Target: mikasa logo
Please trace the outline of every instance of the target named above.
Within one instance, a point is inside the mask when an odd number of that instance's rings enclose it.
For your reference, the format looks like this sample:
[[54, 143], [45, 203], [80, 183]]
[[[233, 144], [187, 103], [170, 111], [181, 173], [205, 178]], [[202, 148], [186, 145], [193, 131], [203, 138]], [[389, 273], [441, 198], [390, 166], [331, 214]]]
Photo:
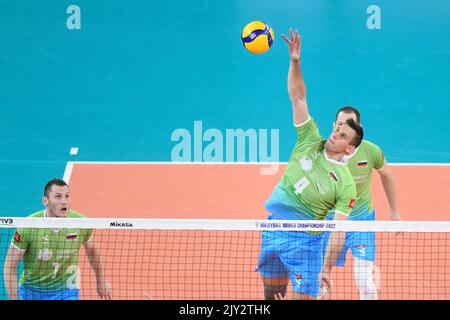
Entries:
[[115, 221], [110, 223], [110, 227], [133, 227], [133, 224], [128, 222], [121, 222]]

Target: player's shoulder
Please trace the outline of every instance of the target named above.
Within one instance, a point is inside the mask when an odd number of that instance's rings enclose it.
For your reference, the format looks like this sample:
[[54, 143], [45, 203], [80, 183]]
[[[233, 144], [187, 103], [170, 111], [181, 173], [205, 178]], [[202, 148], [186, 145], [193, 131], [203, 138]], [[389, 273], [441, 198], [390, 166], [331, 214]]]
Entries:
[[312, 123], [317, 126], [317, 124], [313, 117], [311, 116], [309, 116], [304, 122], [300, 123], [294, 123], [294, 125], [296, 128], [300, 128], [305, 126], [306, 125], [310, 125]]
[[311, 116], [310, 115], [310, 119], [309, 119], [312, 125], [316, 127], [317, 129], [318, 127], [318, 125], [315, 119]]
[[38, 211], [37, 211], [33, 213], [28, 215], [27, 217], [29, 218], [33, 218], [44, 217], [45, 210], [40, 210]]
[[[26, 235], [33, 233], [34, 232], [32, 231], [37, 229], [29, 228], [17, 228], [16, 230], [18, 234], [19, 239], [25, 236]], [[26, 218], [40, 218], [44, 217], [45, 210], [40, 210], [26, 216]]]
[[87, 216], [77, 211], [73, 210], [69, 210], [68, 217], [71, 218], [87, 218]]
[[382, 149], [376, 144], [370, 141], [364, 139], [361, 144], [362, 148], [361, 156], [365, 156], [364, 155], [368, 157], [368, 159], [372, 159], [378, 161], [384, 160], [384, 154]]
[[314, 118], [311, 116], [309, 116], [307, 120], [306, 120], [302, 123], [294, 123], [294, 125], [298, 132], [313, 130], [317, 130], [318, 132], [319, 128], [318, 125]]
[[381, 149], [378, 145], [371, 141], [364, 139], [363, 139], [359, 147], [359, 149], [365, 150], [366, 152], [370, 152], [372, 151]]

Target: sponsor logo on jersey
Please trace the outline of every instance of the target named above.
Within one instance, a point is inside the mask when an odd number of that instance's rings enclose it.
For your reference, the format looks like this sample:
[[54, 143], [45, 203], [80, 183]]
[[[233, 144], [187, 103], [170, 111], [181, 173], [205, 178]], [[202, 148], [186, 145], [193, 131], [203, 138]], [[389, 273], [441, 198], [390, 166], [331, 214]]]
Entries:
[[75, 233], [69, 233], [68, 235], [67, 233], [66, 239], [73, 240], [77, 238], [77, 234]]
[[19, 243], [21, 242], [21, 235], [16, 231], [14, 235], [14, 240]]
[[349, 204], [349, 208], [352, 208], [352, 210], [354, 206], [356, 202], [356, 200], [355, 199], [351, 199]]
[[337, 182], [338, 180], [337, 176], [334, 171], [331, 171], [329, 174], [334, 181]]
[[357, 162], [357, 167], [364, 167], [368, 165], [368, 161], [366, 160], [362, 160]]

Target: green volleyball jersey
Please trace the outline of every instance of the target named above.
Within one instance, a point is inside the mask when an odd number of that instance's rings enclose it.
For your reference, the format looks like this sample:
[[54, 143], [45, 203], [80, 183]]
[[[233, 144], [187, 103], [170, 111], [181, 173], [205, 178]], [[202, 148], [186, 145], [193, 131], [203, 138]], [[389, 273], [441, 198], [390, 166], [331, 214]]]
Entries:
[[[31, 288], [51, 291], [69, 289], [78, 289], [77, 275], [78, 271], [78, 257], [80, 247], [90, 239], [92, 234], [92, 229], [48, 229], [26, 228], [18, 228], [15, 233], [12, 240], [13, 245], [17, 248], [25, 251], [23, 259], [23, 264], [24, 268], [19, 281], [19, 285], [23, 284]], [[45, 209], [28, 216], [30, 217], [45, 219]], [[86, 216], [74, 211], [69, 211], [68, 218], [83, 218]]]
[[321, 136], [314, 120], [310, 118], [307, 122], [297, 128], [298, 138], [283, 176], [265, 206], [267, 210], [275, 214], [277, 218], [283, 219], [320, 220], [325, 218], [328, 211], [333, 208], [342, 213], [348, 215], [352, 210], [356, 197], [356, 190], [354, 182], [346, 163], [333, 160], [327, 157], [324, 147], [326, 141]]
[[365, 140], [364, 139], [353, 155], [346, 157], [346, 161], [348, 161], [348, 167], [353, 177], [356, 186], [357, 194], [356, 203], [350, 217], [352, 219], [357, 218], [364, 213], [371, 213], [373, 209], [373, 206], [371, 190], [371, 181], [373, 169], [380, 169], [384, 166], [385, 162], [384, 154], [380, 148], [372, 142]]

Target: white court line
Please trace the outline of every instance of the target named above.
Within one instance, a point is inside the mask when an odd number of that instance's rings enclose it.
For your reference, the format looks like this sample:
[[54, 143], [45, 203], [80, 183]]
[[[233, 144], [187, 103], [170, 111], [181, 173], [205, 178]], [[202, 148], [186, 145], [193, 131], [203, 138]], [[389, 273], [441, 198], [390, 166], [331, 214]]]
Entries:
[[73, 168], [73, 166], [74, 162], [70, 161], [68, 163], [67, 161], [66, 167], [64, 173], [63, 179], [67, 184], [69, 183]]

